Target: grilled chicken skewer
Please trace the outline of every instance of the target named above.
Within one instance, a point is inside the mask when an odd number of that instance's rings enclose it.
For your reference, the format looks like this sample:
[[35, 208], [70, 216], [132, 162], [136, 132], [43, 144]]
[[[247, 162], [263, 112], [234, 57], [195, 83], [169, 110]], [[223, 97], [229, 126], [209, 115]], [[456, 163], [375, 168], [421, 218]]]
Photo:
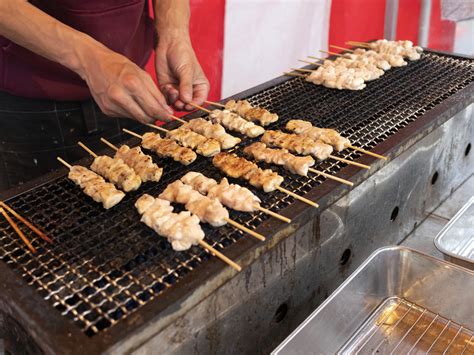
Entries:
[[147, 132], [142, 136], [134, 132], [130, 131], [124, 128], [123, 131], [142, 140], [141, 143], [142, 147], [149, 150], [154, 151], [159, 157], [170, 158], [184, 165], [188, 165], [195, 161], [197, 157], [196, 153], [192, 150], [186, 147], [181, 146], [173, 140], [167, 138], [163, 138], [159, 135], [151, 132]]
[[184, 184], [189, 185], [200, 193], [209, 197], [217, 199], [225, 206], [234, 210], [245, 212], [253, 212], [258, 210], [270, 215], [287, 223], [291, 223], [291, 220], [287, 218], [260, 206], [260, 199], [248, 189], [236, 184], [229, 184], [226, 178], [223, 178], [220, 183], [213, 179], [207, 177], [200, 173], [191, 171], [186, 174], [180, 179]]
[[140, 147], [135, 147], [131, 148], [127, 145], [123, 145], [119, 148], [110, 142], [103, 138], [101, 138], [101, 141], [111, 148], [116, 151], [114, 158], [121, 159], [138, 174], [143, 182], [152, 181], [157, 182], [160, 180], [163, 173], [163, 168], [160, 168], [157, 164], [153, 163], [152, 157], [143, 153]]
[[241, 271], [241, 267], [204, 241], [204, 233], [200, 225], [199, 218], [186, 211], [178, 213], [173, 213], [173, 208], [168, 201], [145, 194], [136, 201], [135, 206], [141, 216], [141, 221], [161, 236], [167, 238], [174, 250], [179, 251], [187, 250], [193, 245], [199, 244], [202, 247], [219, 258], [238, 271]]
[[198, 118], [192, 119], [188, 122], [175, 116], [170, 116], [174, 119], [184, 124], [181, 127], [191, 130], [208, 138], [216, 139], [220, 144], [222, 149], [228, 149], [232, 148], [240, 143], [241, 139], [228, 134], [223, 126], [217, 123], [213, 123], [209, 121], [202, 118]]
[[86, 168], [78, 165], [72, 166], [62, 159], [58, 157], [57, 159], [63, 164], [70, 169], [68, 177], [76, 184], [80, 186], [84, 193], [92, 198], [94, 201], [102, 203], [105, 209], [109, 209], [117, 204], [125, 197], [125, 193], [116, 189], [114, 185], [105, 181], [101, 176]]
[[190, 148], [194, 150], [199, 154], [206, 157], [213, 156], [221, 151], [221, 147], [220, 143], [216, 139], [208, 138], [189, 129], [183, 126], [173, 130], [168, 130], [164, 128], [151, 124], [147, 124], [148, 126], [166, 133], [167, 137], [174, 140], [183, 146]]
[[235, 113], [249, 121], [256, 122], [262, 126], [266, 126], [278, 120], [278, 115], [267, 110], [261, 107], [253, 106], [246, 100], [230, 100], [223, 105], [219, 103], [208, 101], [204, 101], [208, 104], [220, 107]]
[[234, 154], [224, 153], [220, 153], [214, 157], [212, 162], [215, 166], [227, 175], [233, 178], [238, 178], [246, 180], [251, 185], [261, 189], [265, 192], [270, 192], [278, 190], [314, 207], [319, 207], [318, 204], [294, 193], [280, 186], [284, 180], [281, 176], [269, 169], [263, 170], [259, 168], [256, 164]]
[[312, 123], [304, 120], [289, 120], [287, 123], [285, 128], [290, 131], [302, 136], [307, 137], [313, 140], [320, 140], [327, 144], [332, 146], [335, 150], [339, 152], [347, 148], [349, 148], [380, 159], [387, 160], [387, 157], [353, 146], [348, 138], [342, 137], [335, 129], [320, 128], [312, 125]]
[[315, 169], [311, 168], [315, 163], [314, 159], [310, 156], [295, 156], [285, 149], [276, 149], [268, 148], [263, 142], [256, 142], [244, 148], [244, 153], [258, 161], [263, 161], [267, 163], [283, 166], [286, 169], [295, 174], [307, 176], [308, 171], [314, 173], [318, 174], [330, 179], [340, 182], [349, 186], [353, 186], [353, 183], [347, 180], [336, 177]]
[[411, 62], [420, 59], [423, 49], [418, 46], [413, 46], [413, 42], [408, 40], [402, 41], [389, 41], [385, 39], [381, 39], [374, 42], [368, 42], [370, 43], [353, 41], [346, 42], [350, 45], [354, 45], [363, 47], [371, 49], [379, 53], [393, 55], [399, 55], [408, 58]]
[[225, 127], [229, 130], [238, 132], [251, 138], [253, 138], [263, 134], [266, 131], [263, 127], [256, 125], [252, 122], [248, 121], [241, 117], [237, 114], [228, 110], [209, 110], [201, 106], [190, 103], [194, 107], [208, 113], [210, 121], [220, 124]]
[[103, 155], [99, 156], [81, 142], [77, 143], [92, 156], [95, 158], [91, 166], [91, 170], [99, 174], [126, 192], [137, 190], [140, 186], [142, 181], [139, 175], [121, 159], [119, 158], [113, 158]]
[[191, 186], [183, 184], [180, 180], [177, 180], [166, 187], [166, 188], [159, 196], [159, 198], [184, 205], [187, 210], [197, 216], [201, 222], [210, 224], [214, 227], [219, 227], [228, 223], [236, 228], [241, 230], [262, 241], [264, 241], [265, 237], [230, 219], [227, 209], [216, 199], [212, 199], [199, 193], [198, 191], [193, 189]]
[[275, 147], [287, 149], [291, 152], [302, 155], [312, 155], [320, 160], [325, 160], [329, 158], [362, 168], [370, 169], [370, 166], [358, 163], [342, 158], [336, 157], [331, 154], [333, 150], [332, 146], [326, 144], [319, 140], [316, 141], [307, 137], [301, 136], [294, 134], [288, 134], [281, 131], [275, 131], [267, 130], [261, 139], [262, 142], [272, 147]]

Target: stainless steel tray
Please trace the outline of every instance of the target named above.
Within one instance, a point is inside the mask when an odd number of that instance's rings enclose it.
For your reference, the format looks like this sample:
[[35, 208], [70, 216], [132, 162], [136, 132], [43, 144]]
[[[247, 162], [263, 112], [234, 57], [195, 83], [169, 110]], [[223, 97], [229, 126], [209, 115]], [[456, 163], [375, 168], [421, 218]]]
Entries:
[[275, 350], [273, 354], [359, 354], [421, 353], [474, 354], [474, 272], [405, 247], [387, 247], [375, 252], [315, 311]]
[[434, 242], [436, 247], [445, 255], [445, 259], [451, 261], [467, 268], [474, 269], [474, 197], [473, 196], [457, 213], [441, 231], [435, 239]]

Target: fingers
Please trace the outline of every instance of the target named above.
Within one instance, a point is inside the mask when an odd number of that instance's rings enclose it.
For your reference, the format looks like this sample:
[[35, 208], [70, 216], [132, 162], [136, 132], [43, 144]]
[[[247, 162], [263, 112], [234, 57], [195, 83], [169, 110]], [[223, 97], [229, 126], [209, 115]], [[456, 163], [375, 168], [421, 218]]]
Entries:
[[[192, 102], [198, 105], [203, 105], [208, 96], [210, 88], [209, 84], [206, 82], [207, 83], [203, 83], [194, 85], [193, 90], [193, 98]], [[194, 107], [190, 105], [186, 105], [186, 110], [190, 110], [194, 109]]]
[[161, 90], [166, 99], [168, 104], [170, 105], [174, 105], [175, 103], [179, 98], [179, 91], [171, 84], [166, 84], [161, 86]]
[[179, 82], [179, 99], [184, 102], [187, 103], [191, 102], [193, 98], [193, 79], [194, 73], [191, 65], [186, 64], [179, 67], [177, 71]]
[[142, 108], [136, 100], [127, 92], [121, 88], [117, 87], [114, 87], [109, 90], [109, 94], [104, 103], [102, 108], [105, 114], [112, 116], [119, 117], [125, 117], [132, 118], [144, 124], [151, 123], [156, 120], [152, 116], [147, 114]]

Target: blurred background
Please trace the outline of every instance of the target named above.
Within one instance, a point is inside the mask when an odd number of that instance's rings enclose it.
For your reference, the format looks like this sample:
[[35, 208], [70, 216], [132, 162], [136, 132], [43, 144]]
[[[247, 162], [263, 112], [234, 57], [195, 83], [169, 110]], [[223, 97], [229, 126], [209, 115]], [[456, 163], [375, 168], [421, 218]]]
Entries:
[[[436, 50], [474, 55], [474, 0], [204, 0], [190, 0], [192, 11], [190, 29], [192, 41], [199, 60], [211, 84], [210, 100], [219, 100], [279, 76], [291, 67], [302, 65], [296, 60], [303, 59], [309, 55], [323, 57], [319, 50], [327, 50], [329, 44], [344, 46], [347, 40], [365, 41], [372, 39], [408, 39], [419, 45]], [[146, 68], [154, 76], [152, 63]]]

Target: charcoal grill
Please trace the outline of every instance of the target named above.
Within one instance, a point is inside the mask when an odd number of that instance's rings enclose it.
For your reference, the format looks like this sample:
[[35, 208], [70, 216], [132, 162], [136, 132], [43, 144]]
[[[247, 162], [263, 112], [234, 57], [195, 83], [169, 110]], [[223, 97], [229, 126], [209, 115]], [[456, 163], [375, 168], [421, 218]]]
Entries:
[[[315, 210], [279, 192], [267, 194], [254, 190], [267, 207], [293, 219], [290, 226], [260, 213], [248, 214], [231, 212], [231, 218], [268, 236], [266, 243], [260, 243], [227, 226], [215, 230], [204, 226], [206, 241], [240, 263], [245, 268], [239, 275], [197, 246], [179, 254], [140, 222], [133, 203], [143, 193], [157, 195], [166, 185], [190, 170], [196, 170], [216, 179], [223, 176], [202, 156], [188, 168], [168, 160], [155, 160], [166, 169], [159, 184], [147, 183], [137, 192], [130, 193], [117, 207], [106, 211], [82, 193], [66, 176], [67, 171], [61, 170], [3, 194], [2, 199], [54, 238], [54, 245], [48, 245], [29, 234], [38, 253], [32, 256], [5, 221], [0, 220], [0, 330], [3, 323], [6, 346], [53, 353], [91, 353], [124, 352], [150, 353], [157, 349], [169, 352], [250, 352], [271, 350], [321, 301], [377, 247], [399, 242], [465, 179], [474, 172], [474, 158], [469, 153], [474, 134], [472, 119], [474, 82], [473, 59], [444, 53], [426, 51], [421, 60], [391, 70], [359, 92], [337, 91], [306, 83], [300, 78], [281, 77], [237, 95], [279, 114], [280, 120], [268, 127], [275, 130], [291, 119], [308, 119], [318, 125], [337, 129], [357, 146], [389, 156], [391, 161], [385, 162], [347, 150], [337, 155], [371, 165], [369, 172], [335, 161], [320, 162], [316, 168], [355, 182], [353, 190], [316, 175], [305, 177], [288, 174], [280, 168], [272, 167], [286, 178], [283, 187], [318, 202], [322, 208]], [[235, 152], [241, 156], [243, 146], [256, 140], [246, 140]], [[89, 164], [91, 159], [85, 158], [80, 164]], [[138, 144], [133, 138], [127, 144]]]

